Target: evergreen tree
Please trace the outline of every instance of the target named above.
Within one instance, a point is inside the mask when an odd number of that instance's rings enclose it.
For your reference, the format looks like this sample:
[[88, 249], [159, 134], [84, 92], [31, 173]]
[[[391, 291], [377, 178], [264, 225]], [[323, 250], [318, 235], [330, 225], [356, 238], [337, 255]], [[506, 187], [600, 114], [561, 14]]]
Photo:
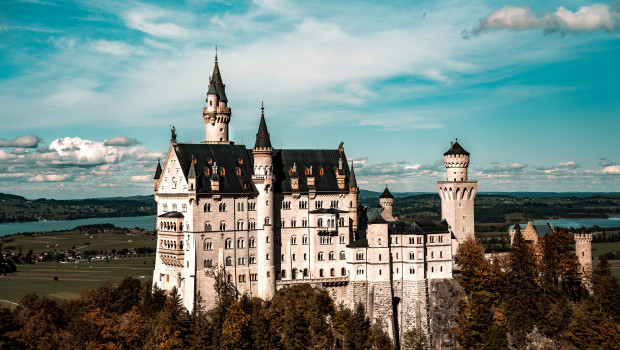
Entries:
[[430, 348], [427, 336], [423, 331], [417, 328], [412, 328], [403, 334], [402, 346], [401, 350], [426, 350]]

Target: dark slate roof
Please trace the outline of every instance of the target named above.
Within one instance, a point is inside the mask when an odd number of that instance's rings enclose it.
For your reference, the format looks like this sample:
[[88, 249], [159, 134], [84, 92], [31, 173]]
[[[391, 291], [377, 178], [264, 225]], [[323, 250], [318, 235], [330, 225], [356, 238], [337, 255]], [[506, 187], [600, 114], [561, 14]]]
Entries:
[[444, 233], [448, 233], [448, 230], [434, 223], [435, 222], [425, 220], [425, 221], [412, 222], [402, 221], [398, 221], [389, 223], [388, 228], [390, 234], [429, 234]]
[[168, 212], [160, 215], [157, 217], [164, 218], [184, 218], [184, 216], [181, 212], [173, 211], [172, 212]]
[[347, 245], [347, 247], [354, 248], [359, 248], [368, 247], [368, 242], [367, 238], [360, 238]]
[[[532, 224], [539, 238], [540, 238], [548, 234], [549, 234], [553, 233], [553, 229], [547, 224]], [[522, 227], [520, 226], [521, 232], [528, 225], [526, 224], [525, 223]], [[515, 225], [516, 226], [520, 224], [516, 224], [509, 227], [509, 229], [515, 229]]]
[[154, 177], [154, 179], [159, 179], [161, 175], [162, 171], [161, 165], [159, 160], [158, 159], [158, 163]]
[[[312, 167], [312, 173], [315, 179], [315, 190], [318, 192], [348, 192], [348, 189], [339, 189], [337, 181], [336, 172], [338, 168], [338, 161], [341, 156], [343, 157], [343, 167], [346, 173], [349, 174], [349, 168], [344, 153], [340, 153], [337, 149], [332, 150], [275, 150], [273, 160], [274, 171], [276, 171], [276, 180], [274, 186], [275, 192], [292, 192], [291, 181], [291, 176], [288, 171], [296, 164], [299, 181], [299, 192], [308, 192], [306, 169]], [[324, 171], [323, 175], [319, 175], [322, 167]]]
[[256, 137], [255, 148], [271, 148], [270, 135], [268, 131], [264, 116], [264, 107], [261, 107], [261, 117], [258, 130]]
[[[197, 176], [195, 168], [195, 164], [192, 160], [191, 162], [189, 171], [188, 176], [188, 178], [196, 178]], [[192, 159], [193, 161], [194, 157], [192, 154]]]
[[[212, 193], [211, 186], [210, 176], [206, 176], [203, 172], [207, 169], [211, 171], [213, 163], [217, 163], [218, 169], [224, 168], [225, 174], [221, 178], [219, 188], [219, 193], [257, 193], [251, 182], [251, 177], [253, 169], [253, 159], [247, 149], [243, 146], [220, 144], [178, 144], [173, 146], [179, 160], [179, 163], [186, 178], [189, 176], [191, 160], [193, 154], [197, 160], [195, 165], [197, 177], [196, 186], [197, 193]], [[235, 170], [237, 167], [241, 168], [241, 175], [236, 175]], [[211, 158], [212, 164], [207, 163]]]
[[214, 69], [211, 78], [211, 83], [208, 90], [207, 94], [217, 94], [220, 101], [227, 102], [227, 98], [225, 92], [225, 86], [223, 83], [219, 69], [218, 62], [216, 57]]
[[456, 141], [448, 151], [443, 154], [446, 155], [469, 155], [469, 152], [468, 152], [462, 148], [462, 146], [457, 142]]
[[338, 209], [334, 208], [321, 208], [319, 209], [312, 210], [308, 213], [315, 214], [333, 214], [348, 213], [348, 211]]
[[387, 187], [387, 184], [386, 187], [384, 191], [380, 197], [381, 198], [387, 198], [394, 199], [394, 197], [390, 192]]
[[351, 170], [349, 180], [349, 188], [357, 188], [357, 184], [355, 175], [354, 170], [353, 163], [351, 163]]

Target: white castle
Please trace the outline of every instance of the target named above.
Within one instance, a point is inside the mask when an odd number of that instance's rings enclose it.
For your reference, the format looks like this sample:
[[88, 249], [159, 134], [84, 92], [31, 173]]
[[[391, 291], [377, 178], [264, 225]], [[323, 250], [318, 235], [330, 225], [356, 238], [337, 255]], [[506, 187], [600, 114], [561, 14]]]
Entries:
[[452, 281], [453, 253], [460, 242], [474, 233], [474, 200], [477, 183], [467, 179], [469, 154], [456, 142], [444, 156], [447, 172], [447, 181], [438, 182], [444, 225], [437, 225], [431, 222], [405, 222], [395, 220], [392, 214], [394, 198], [386, 187], [377, 208], [358, 207], [359, 191], [352, 164], [350, 168], [342, 143], [337, 149], [320, 150], [306, 149], [274, 149], [271, 144], [263, 106], [253, 149], [230, 142], [228, 128], [232, 116], [216, 57], [215, 64], [202, 114], [206, 129], [206, 141], [196, 144], [178, 144], [174, 128], [170, 146], [164, 165], [158, 164], [154, 180], [155, 199], [157, 203], [157, 254], [153, 280], [155, 285], [164, 290], [178, 289], [186, 308], [191, 310], [199, 292], [210, 309], [215, 303], [213, 268], [221, 268], [227, 272], [239, 293], [268, 300], [279, 290], [302, 282], [327, 289], [336, 301], [351, 306], [359, 302], [364, 304], [371, 320], [383, 319], [390, 334], [396, 339], [409, 328], [418, 327], [430, 332], [429, 284], [433, 281]]

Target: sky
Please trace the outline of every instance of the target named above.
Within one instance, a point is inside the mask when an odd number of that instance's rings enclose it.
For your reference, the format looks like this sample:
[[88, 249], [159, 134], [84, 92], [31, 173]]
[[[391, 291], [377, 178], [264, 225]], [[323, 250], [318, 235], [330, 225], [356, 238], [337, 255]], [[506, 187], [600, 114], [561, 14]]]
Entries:
[[354, 162], [360, 188], [380, 191], [387, 184], [393, 192], [433, 192], [445, 173], [442, 156], [455, 138], [471, 155], [468, 178], [479, 181], [479, 192], [529, 191], [556, 192], [620, 192], [620, 1], [379, 1], [150, 1], [104, 1], [0, 0], [0, 191], [32, 198], [85, 198], [151, 194], [157, 160], [169, 152], [170, 126], [175, 126], [179, 142], [197, 143], [206, 139], [202, 113], [216, 49], [232, 116], [229, 128], [231, 141], [253, 147], [262, 101], [274, 148], [336, 149], [342, 140], [348, 159]]

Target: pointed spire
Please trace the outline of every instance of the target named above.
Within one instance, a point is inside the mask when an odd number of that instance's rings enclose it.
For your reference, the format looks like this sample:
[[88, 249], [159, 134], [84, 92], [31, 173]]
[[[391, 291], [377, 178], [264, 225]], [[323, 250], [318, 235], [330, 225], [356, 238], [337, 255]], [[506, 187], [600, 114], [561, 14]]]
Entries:
[[215, 63], [213, 72], [210, 81], [210, 85], [207, 94], [214, 94], [218, 95], [218, 99], [224, 102], [228, 102], [225, 92], [225, 86], [223, 83], [220, 71], [219, 69], [217, 53], [217, 49], [216, 47]]
[[351, 171], [349, 179], [349, 187], [350, 189], [355, 188], [357, 188], [357, 184], [355, 175], [354, 170], [353, 162], [351, 162]]
[[160, 165], [160, 160], [158, 157], [158, 162], [155, 174], [154, 179], [159, 179], [161, 175], [162, 171], [161, 164]]
[[195, 159], [194, 155], [192, 155], [192, 159], [188, 175], [188, 178], [195, 178], [197, 177], [195, 167]]
[[394, 199], [394, 197], [390, 192], [388, 189], [387, 184], [386, 187], [384, 191], [380, 197], [381, 198], [385, 198]]
[[270, 137], [265, 120], [264, 113], [264, 105], [265, 104], [261, 103], [261, 117], [257, 135], [256, 136], [256, 140], [254, 148], [273, 148], [270, 141]]

